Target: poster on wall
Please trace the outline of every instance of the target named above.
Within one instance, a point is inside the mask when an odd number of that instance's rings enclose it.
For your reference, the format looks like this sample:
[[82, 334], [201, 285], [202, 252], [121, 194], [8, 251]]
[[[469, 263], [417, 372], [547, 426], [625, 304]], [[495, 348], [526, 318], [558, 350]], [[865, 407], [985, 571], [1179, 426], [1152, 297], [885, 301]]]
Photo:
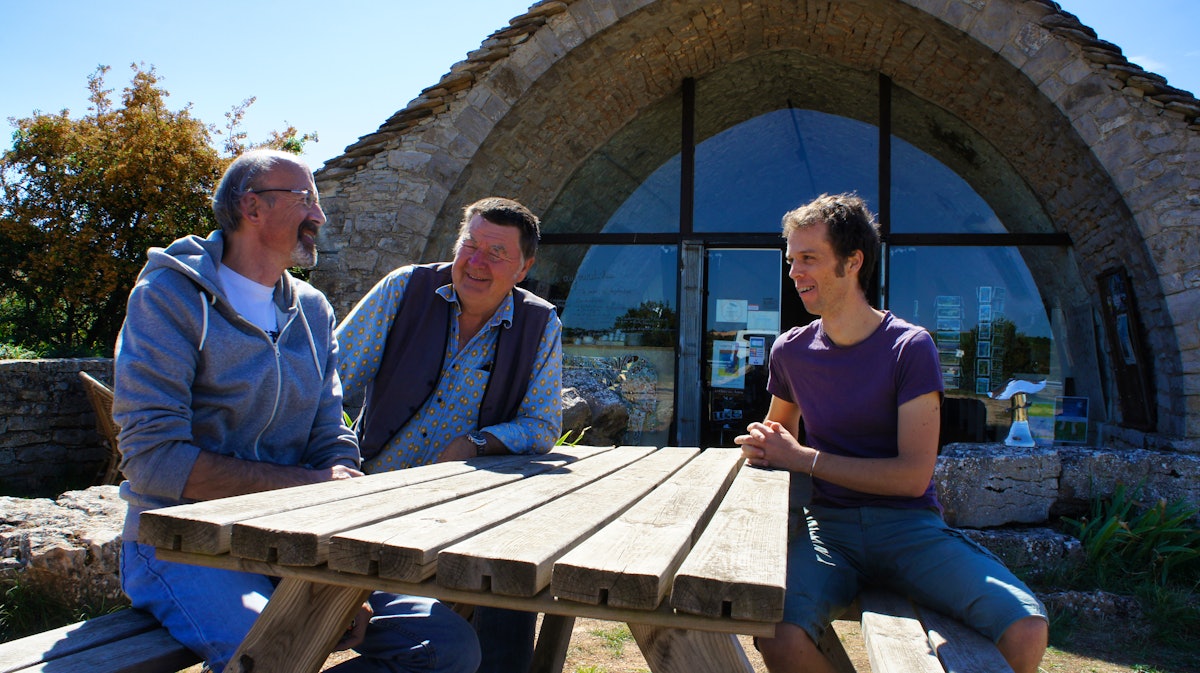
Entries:
[[724, 323], [738, 323], [742, 324], [746, 323], [748, 315], [748, 301], [743, 299], [717, 299], [715, 307], [716, 313], [716, 321]]
[[747, 331], [757, 331], [779, 333], [780, 317], [779, 311], [770, 311], [759, 310], [748, 312], [746, 324]]
[[712, 387], [717, 388], [744, 389], [744, 371], [742, 355], [737, 341], [725, 340], [713, 340], [712, 345], [712, 360], [710, 382]]
[[1088, 423], [1088, 408], [1089, 400], [1085, 397], [1070, 397], [1060, 396], [1055, 398], [1054, 433], [1054, 442], [1065, 444], [1083, 444], [1087, 443]]
[[749, 364], [753, 366], [760, 366], [766, 364], [766, 355], [767, 351], [766, 344], [766, 338], [761, 336], [753, 336], [749, 338]]

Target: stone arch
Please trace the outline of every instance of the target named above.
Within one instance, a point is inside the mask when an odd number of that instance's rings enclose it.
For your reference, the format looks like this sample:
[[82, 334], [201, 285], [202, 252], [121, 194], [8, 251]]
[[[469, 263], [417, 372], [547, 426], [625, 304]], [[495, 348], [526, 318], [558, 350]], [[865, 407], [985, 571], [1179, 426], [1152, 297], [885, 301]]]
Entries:
[[[1200, 357], [1196, 319], [1200, 280], [1197, 239], [1200, 131], [1196, 99], [1126, 61], [1116, 49], [1047, 0], [800, 0], [745, 3], [728, 0], [576, 0], [542, 2], [492, 36], [437, 84], [316, 174], [330, 219], [325, 239], [331, 253], [313, 277], [342, 313], [380, 276], [399, 264], [445, 256], [462, 206], [485, 194], [511, 195], [542, 213], [583, 161], [635, 118], [678, 93], [683, 77], [699, 78], [752, 59], [787, 53], [834, 63], [850, 72], [886, 74], [896, 86], [947, 111], [991, 145], [938, 157], [969, 180], [983, 153], [1009, 163], [1041, 204], [1054, 229], [1071, 235], [1078, 264], [1092, 273], [1121, 265], [1129, 271], [1153, 363], [1160, 433], [1200, 438], [1199, 391], [1194, 383]], [[1004, 191], [975, 181], [973, 185], [1000, 211], [1004, 206]], [[1081, 290], [1098, 312], [1094, 287]], [[954, 133], [954, 128], [929, 128], [930, 133]]]

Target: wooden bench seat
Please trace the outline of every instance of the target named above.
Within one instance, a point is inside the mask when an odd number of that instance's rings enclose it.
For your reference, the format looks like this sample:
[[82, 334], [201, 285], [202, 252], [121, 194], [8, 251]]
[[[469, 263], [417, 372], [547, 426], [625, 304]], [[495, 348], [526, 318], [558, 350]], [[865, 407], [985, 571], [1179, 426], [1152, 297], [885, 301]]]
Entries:
[[109, 673], [173, 673], [198, 663], [201, 659], [168, 634], [151, 615], [138, 610], [126, 609], [114, 613], [0, 644], [0, 673], [68, 672]]
[[[860, 621], [862, 633], [872, 673], [1012, 673], [1012, 669], [992, 642], [974, 630], [949, 617], [930, 609], [915, 605], [907, 599], [891, 592], [873, 589], [861, 593], [856, 604], [843, 619]], [[846, 654], [834, 630], [829, 628], [820, 646], [841, 673], [857, 673]]]

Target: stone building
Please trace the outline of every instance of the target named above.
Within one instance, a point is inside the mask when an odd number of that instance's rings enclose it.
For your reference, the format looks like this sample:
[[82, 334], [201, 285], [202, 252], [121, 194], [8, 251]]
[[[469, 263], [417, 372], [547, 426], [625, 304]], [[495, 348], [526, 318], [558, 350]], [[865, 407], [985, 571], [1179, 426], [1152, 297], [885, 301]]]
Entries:
[[492, 35], [433, 86], [316, 173], [327, 215], [321, 264], [312, 276], [342, 314], [385, 273], [404, 263], [449, 259], [462, 206], [486, 194], [515, 197], [543, 216], [543, 243], [527, 286], [557, 304], [564, 321], [565, 366], [614, 382], [631, 411], [627, 443], [721, 445], [765, 409], [764, 361], [774, 335], [808, 319], [787, 278], [778, 226], [782, 213], [822, 193], [856, 191], [878, 212], [885, 242], [873, 300], [936, 335], [947, 391], [943, 438], [972, 441], [1003, 439], [1009, 404], [989, 397], [1013, 377], [1045, 383], [1028, 410], [1037, 440], [1200, 451], [1200, 102], [1126, 60], [1119, 49], [1048, 0], [545, 0]]

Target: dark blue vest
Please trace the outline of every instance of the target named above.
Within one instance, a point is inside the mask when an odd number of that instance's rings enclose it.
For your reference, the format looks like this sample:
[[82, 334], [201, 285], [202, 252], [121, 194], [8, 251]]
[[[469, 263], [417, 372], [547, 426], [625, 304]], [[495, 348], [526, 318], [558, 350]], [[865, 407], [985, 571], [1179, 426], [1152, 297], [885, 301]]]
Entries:
[[[378, 373], [366, 389], [363, 410], [356, 425], [362, 457], [366, 460], [376, 456], [412, 418], [436, 388], [441, 374], [453, 312], [452, 304], [435, 293], [438, 288], [451, 282], [450, 263], [415, 265], [390, 329]], [[512, 326], [500, 329], [489, 381], [479, 409], [479, 428], [513, 420], [528, 389], [541, 336], [555, 310], [552, 304], [521, 288], [514, 288], [514, 309]]]

